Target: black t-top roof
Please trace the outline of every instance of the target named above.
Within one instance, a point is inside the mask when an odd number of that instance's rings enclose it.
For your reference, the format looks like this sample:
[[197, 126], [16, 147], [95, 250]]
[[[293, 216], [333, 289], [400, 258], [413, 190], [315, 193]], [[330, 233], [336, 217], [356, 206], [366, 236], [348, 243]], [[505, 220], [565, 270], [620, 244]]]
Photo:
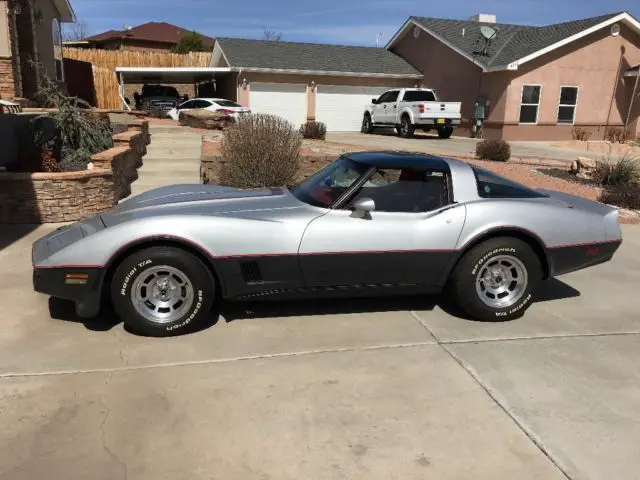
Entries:
[[434, 170], [446, 172], [450, 171], [449, 165], [444, 158], [423, 153], [419, 153], [398, 151], [370, 151], [366, 152], [345, 153], [342, 156], [356, 162], [380, 168], [416, 170]]

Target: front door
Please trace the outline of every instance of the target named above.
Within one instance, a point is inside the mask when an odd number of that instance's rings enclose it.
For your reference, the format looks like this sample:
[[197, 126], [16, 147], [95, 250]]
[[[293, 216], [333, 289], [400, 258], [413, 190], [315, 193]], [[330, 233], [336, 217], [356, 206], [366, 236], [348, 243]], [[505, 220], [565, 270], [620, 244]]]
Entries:
[[384, 100], [381, 113], [380, 122], [382, 123], [395, 125], [396, 121], [399, 90], [393, 90], [388, 92], [388, 96]]
[[[302, 239], [299, 251], [300, 264], [307, 286], [400, 285], [422, 285], [431, 286], [437, 283], [450, 260], [465, 220], [465, 210], [463, 206], [443, 210], [449, 203], [446, 187], [447, 181], [445, 174], [436, 172], [406, 172], [391, 170], [378, 170], [361, 190], [341, 208], [334, 209], [310, 223]], [[365, 197], [374, 199], [376, 210], [364, 216], [360, 216], [349, 208], [356, 200]]]

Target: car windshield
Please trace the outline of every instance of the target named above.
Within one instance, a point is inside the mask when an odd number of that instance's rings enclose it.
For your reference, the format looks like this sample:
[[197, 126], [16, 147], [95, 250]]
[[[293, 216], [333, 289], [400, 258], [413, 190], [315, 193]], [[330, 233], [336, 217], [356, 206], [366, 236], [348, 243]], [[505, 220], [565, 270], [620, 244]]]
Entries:
[[301, 201], [317, 207], [327, 208], [342, 196], [342, 194], [357, 182], [371, 167], [367, 165], [361, 164], [341, 156], [338, 160], [330, 164], [310, 177], [306, 179], [291, 189], [293, 195]]
[[242, 106], [232, 101], [228, 100], [215, 100], [215, 103], [220, 106], [225, 107], [242, 107]]

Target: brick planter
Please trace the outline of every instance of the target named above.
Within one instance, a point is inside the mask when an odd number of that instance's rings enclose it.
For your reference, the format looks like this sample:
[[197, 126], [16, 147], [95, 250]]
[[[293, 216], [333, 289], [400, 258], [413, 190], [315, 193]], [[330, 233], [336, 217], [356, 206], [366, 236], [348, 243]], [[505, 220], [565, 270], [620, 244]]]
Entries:
[[107, 210], [117, 203], [112, 171], [95, 169], [76, 172], [48, 173], [0, 173], [0, 223], [53, 223], [79, 220]]
[[52, 173], [14, 173], [0, 172], [0, 223], [20, 224], [33, 223], [54, 223], [80, 220], [108, 210], [124, 198], [131, 194], [131, 183], [138, 178], [137, 170], [142, 164], [142, 158], [150, 141], [148, 130], [148, 121], [132, 120], [127, 127], [127, 131], [113, 135], [114, 147], [92, 156], [91, 161], [94, 167], [85, 171]]

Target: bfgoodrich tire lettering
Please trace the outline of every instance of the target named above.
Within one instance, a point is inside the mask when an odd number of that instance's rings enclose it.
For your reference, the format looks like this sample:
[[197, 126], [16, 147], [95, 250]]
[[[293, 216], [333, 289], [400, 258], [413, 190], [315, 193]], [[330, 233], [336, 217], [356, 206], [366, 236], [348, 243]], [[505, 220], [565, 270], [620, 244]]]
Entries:
[[[195, 256], [181, 249], [172, 247], [152, 247], [132, 254], [119, 265], [114, 275], [111, 285], [111, 296], [115, 311], [128, 328], [137, 333], [148, 336], [170, 336], [183, 334], [201, 327], [209, 317], [215, 294], [215, 283], [207, 267]], [[164, 302], [165, 308], [160, 308], [160, 304], [154, 304], [154, 299]], [[159, 295], [154, 297], [152, 291]], [[158, 313], [162, 311], [167, 314]]]
[[458, 306], [473, 318], [482, 321], [505, 321], [520, 318], [530, 306], [536, 289], [542, 279], [542, 270], [540, 260], [537, 255], [527, 243], [518, 239], [509, 237], [500, 237], [483, 242], [467, 252], [457, 265], [450, 280], [450, 289]]

